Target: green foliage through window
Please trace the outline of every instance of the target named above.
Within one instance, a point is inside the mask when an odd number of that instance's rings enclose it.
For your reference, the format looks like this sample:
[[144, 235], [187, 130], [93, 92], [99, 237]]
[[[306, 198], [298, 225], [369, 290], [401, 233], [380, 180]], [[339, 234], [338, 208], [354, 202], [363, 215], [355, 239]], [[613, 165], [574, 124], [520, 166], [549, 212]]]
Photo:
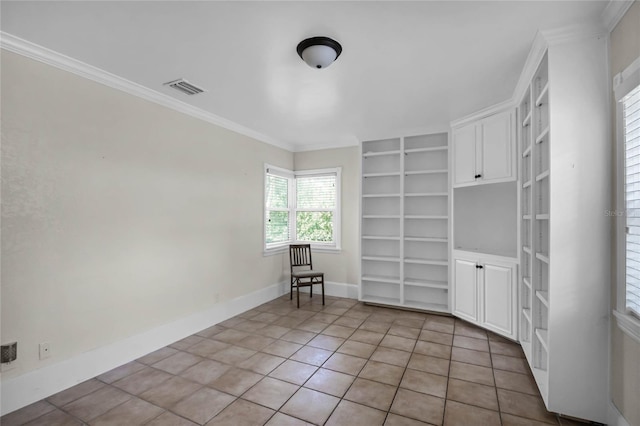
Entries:
[[318, 242], [329, 242], [333, 241], [333, 212], [297, 212], [296, 217], [296, 228], [297, 238], [299, 241]]

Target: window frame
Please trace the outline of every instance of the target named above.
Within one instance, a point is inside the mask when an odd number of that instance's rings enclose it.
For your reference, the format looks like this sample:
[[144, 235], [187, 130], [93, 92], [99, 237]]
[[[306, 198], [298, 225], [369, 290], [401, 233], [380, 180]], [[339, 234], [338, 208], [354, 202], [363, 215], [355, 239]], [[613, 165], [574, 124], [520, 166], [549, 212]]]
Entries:
[[613, 87], [615, 103], [616, 162], [616, 210], [614, 214], [616, 221], [616, 302], [613, 313], [619, 328], [633, 339], [640, 343], [640, 316], [635, 312], [627, 308], [626, 303], [627, 286], [626, 281], [626, 228], [627, 224], [625, 190], [625, 146], [624, 123], [622, 101], [624, 97], [640, 85], [640, 57], [622, 72], [616, 75], [613, 80]]
[[[295, 171], [293, 171], [264, 163], [264, 170], [263, 189], [264, 195], [263, 200], [263, 252], [264, 256], [282, 253], [287, 251], [289, 244], [306, 243], [310, 243], [314, 251], [330, 253], [339, 253], [341, 249], [341, 167]], [[267, 244], [266, 239], [267, 198], [266, 185], [268, 174], [277, 175], [288, 179], [289, 232], [289, 241]], [[336, 201], [334, 209], [318, 208], [311, 209], [305, 208], [297, 209], [297, 188], [296, 181], [297, 177], [304, 177], [323, 176], [336, 175]], [[314, 212], [321, 211], [333, 211], [333, 242], [329, 243], [302, 241], [297, 239], [297, 213], [299, 212], [310, 211]]]

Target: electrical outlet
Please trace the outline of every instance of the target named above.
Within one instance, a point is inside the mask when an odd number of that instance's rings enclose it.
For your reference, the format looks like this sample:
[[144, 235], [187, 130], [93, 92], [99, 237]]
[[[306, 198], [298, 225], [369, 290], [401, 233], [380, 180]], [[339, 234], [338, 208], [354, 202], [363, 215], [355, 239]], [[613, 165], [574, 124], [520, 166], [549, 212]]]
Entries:
[[44, 342], [39, 344], [39, 356], [40, 360], [42, 360], [50, 357], [51, 356], [51, 352], [50, 343], [46, 342]]

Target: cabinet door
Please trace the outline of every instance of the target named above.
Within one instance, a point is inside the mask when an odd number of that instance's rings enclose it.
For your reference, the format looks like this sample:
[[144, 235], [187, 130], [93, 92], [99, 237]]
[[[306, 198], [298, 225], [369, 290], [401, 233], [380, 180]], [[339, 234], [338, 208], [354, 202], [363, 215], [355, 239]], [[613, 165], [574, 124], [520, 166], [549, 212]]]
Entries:
[[514, 310], [516, 305], [515, 290], [515, 275], [514, 267], [485, 263], [482, 270], [484, 271], [481, 286], [481, 316], [480, 325], [488, 329], [510, 338], [516, 338], [516, 327], [514, 315]]
[[513, 145], [512, 128], [513, 112], [505, 112], [487, 118], [482, 120], [481, 141], [481, 148], [478, 154], [481, 157], [479, 163], [483, 166], [477, 173], [482, 175], [482, 181], [486, 183], [492, 181], [504, 181], [512, 178], [515, 179], [514, 155], [515, 149]]
[[453, 300], [454, 306], [454, 314], [462, 318], [470, 321], [477, 322], [478, 318], [477, 300], [477, 271], [476, 262], [460, 259], [455, 259], [454, 280], [455, 280]]
[[454, 165], [453, 163], [454, 173], [454, 185], [466, 184], [476, 182], [476, 124], [474, 123], [454, 130], [453, 137]]

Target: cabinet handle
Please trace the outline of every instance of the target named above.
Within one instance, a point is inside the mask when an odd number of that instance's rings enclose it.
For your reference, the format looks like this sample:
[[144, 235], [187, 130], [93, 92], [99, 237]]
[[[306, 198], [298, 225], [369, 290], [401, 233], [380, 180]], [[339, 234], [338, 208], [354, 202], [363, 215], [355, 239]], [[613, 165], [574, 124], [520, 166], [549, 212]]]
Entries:
[[483, 266], [479, 264], [477, 264], [476, 267], [478, 269], [483, 269]]
[[483, 176], [480, 174], [476, 174], [475, 176], [476, 180], [477, 178], [481, 178]]

